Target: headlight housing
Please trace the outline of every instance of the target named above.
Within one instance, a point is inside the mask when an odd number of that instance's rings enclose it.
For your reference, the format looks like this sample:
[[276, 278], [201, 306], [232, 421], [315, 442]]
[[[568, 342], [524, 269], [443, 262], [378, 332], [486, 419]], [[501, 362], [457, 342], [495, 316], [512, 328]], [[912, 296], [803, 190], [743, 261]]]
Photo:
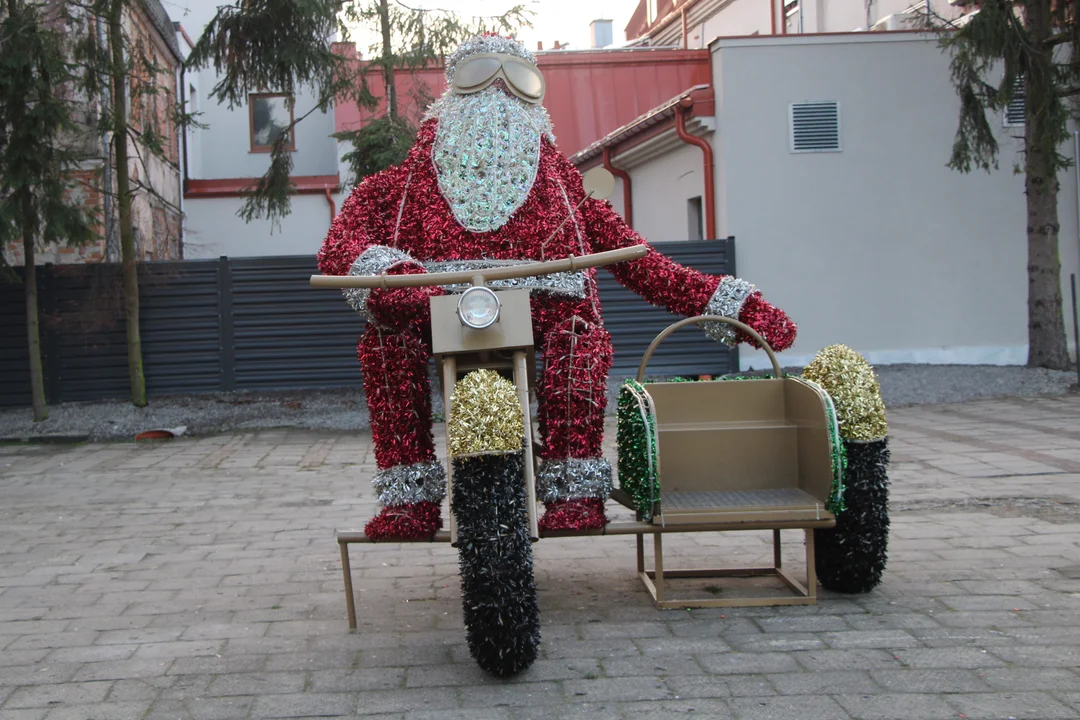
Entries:
[[483, 329], [489, 327], [499, 320], [501, 304], [495, 292], [486, 287], [474, 286], [465, 291], [459, 299], [457, 310], [460, 321], [466, 326], [476, 329]]

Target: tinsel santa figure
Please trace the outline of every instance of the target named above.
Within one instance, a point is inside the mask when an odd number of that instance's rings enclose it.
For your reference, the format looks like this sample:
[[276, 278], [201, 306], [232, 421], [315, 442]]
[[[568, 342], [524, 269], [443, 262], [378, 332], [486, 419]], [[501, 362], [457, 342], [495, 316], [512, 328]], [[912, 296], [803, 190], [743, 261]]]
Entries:
[[[318, 257], [320, 272], [338, 275], [405, 274], [484, 267], [500, 261], [545, 261], [645, 243], [605, 201], [586, 197], [580, 174], [555, 147], [550, 119], [541, 104], [545, 84], [531, 53], [515, 40], [486, 35], [466, 42], [446, 61], [447, 92], [430, 107], [405, 162], [363, 180], [344, 203], [329, 231]], [[539, 523], [542, 530], [596, 528], [606, 524], [604, 504], [612, 488], [612, 470], [601, 449], [612, 344], [601, 314], [594, 269], [505, 283], [531, 289], [534, 340], [544, 363], [538, 389], [541, 447], [536, 489], [547, 510]], [[440, 288], [345, 290], [346, 300], [369, 321], [357, 347], [370, 411], [378, 472], [372, 480], [382, 509], [364, 528], [372, 541], [429, 538], [442, 525], [441, 504], [445, 496], [445, 471], [434, 450], [428, 366], [430, 355], [430, 296], [447, 291]], [[620, 282], [650, 302], [679, 315], [716, 314], [739, 319], [759, 332], [778, 351], [794, 342], [796, 325], [743, 279], [706, 275], [682, 266], [651, 249], [645, 257], [608, 268]], [[726, 324], [715, 323], [705, 331], [724, 343], [753, 342]]]

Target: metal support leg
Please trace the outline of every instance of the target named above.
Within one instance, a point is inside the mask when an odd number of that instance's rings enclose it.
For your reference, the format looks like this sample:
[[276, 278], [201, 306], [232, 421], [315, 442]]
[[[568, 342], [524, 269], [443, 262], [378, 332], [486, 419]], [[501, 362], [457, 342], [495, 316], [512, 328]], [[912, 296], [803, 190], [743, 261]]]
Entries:
[[665, 602], [664, 583], [663, 554], [662, 537], [660, 533], [654, 533], [654, 564], [655, 578], [654, 582], [656, 590], [655, 595], [655, 603], [661, 603]]
[[815, 539], [814, 530], [808, 528], [805, 531], [806, 559], [807, 573], [807, 595], [811, 603], [816, 603], [817, 591], [817, 584], [815, 548]]
[[773, 543], [774, 565], [775, 569], [782, 569], [782, 564], [781, 530], [777, 529], [773, 529]]
[[639, 575], [645, 572], [644, 555], [644, 535], [639, 532], [636, 536], [636, 550], [637, 570]]
[[536, 496], [535, 467], [533, 453], [533, 441], [528, 386], [528, 377], [525, 351], [514, 351], [513, 357], [515, 382], [523, 414], [524, 432], [525, 438], [523, 463], [525, 476], [528, 519], [530, 538], [534, 541], [539, 540], [538, 519], [538, 512]]
[[[449, 415], [451, 407], [451, 399], [456, 382], [456, 359], [450, 356], [443, 358], [443, 366], [444, 413], [449, 427]], [[453, 463], [448, 457], [446, 463], [447, 489], [447, 497], [452, 500], [453, 496], [452, 491], [453, 486], [452, 475]], [[449, 522], [451, 545], [456, 544], [457, 532], [455, 516], [451, 507]]]
[[350, 630], [355, 630], [357, 627], [357, 622], [353, 587], [352, 582], [351, 569], [348, 546], [346, 542], [339, 541], [346, 598], [348, 622]]

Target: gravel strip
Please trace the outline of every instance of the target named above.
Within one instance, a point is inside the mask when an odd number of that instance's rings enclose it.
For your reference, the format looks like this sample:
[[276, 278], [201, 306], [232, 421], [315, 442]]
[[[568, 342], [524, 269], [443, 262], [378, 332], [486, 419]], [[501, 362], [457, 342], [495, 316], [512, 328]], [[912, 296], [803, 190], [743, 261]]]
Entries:
[[[293, 428], [347, 432], [367, 429], [370, 421], [362, 390], [358, 389], [269, 391], [265, 392], [242, 392], [154, 398], [148, 407], [139, 409], [123, 401], [65, 403], [49, 407], [49, 420], [34, 424], [30, 408], [0, 410], [0, 440], [15, 441], [130, 440], [141, 431], [184, 428], [185, 435], [202, 435], [270, 428]], [[1012, 366], [891, 365], [876, 367], [886, 405], [893, 406], [963, 402], [998, 397], [1066, 394], [1076, 382], [1076, 373]], [[435, 395], [432, 407], [438, 418], [443, 414], [441, 396]], [[621, 380], [612, 380], [608, 395], [613, 399]], [[613, 414], [615, 403], [611, 401], [608, 410]], [[787, 372], [798, 372], [800, 368], [788, 368]]]

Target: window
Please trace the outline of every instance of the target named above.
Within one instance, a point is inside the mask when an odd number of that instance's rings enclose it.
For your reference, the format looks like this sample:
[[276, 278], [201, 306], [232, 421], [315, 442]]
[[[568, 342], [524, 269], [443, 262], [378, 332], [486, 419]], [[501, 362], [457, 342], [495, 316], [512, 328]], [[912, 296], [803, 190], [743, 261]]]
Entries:
[[692, 241], [704, 239], [703, 223], [703, 211], [702, 196], [687, 199], [688, 235], [688, 239]]
[[1024, 127], [1026, 119], [1026, 98], [1024, 80], [1022, 76], [1018, 76], [1014, 84], [1013, 97], [1004, 110], [1004, 127]]
[[[270, 152], [275, 142], [283, 132], [287, 131], [293, 121], [293, 102], [290, 96], [282, 94], [259, 93], [249, 95], [250, 135], [250, 144], [251, 152]], [[290, 135], [287, 145], [288, 150], [295, 151], [295, 138]]]
[[841, 150], [839, 104], [835, 102], [805, 102], [790, 105], [790, 116], [791, 130], [790, 147], [792, 153], [817, 152], [837, 152]]

